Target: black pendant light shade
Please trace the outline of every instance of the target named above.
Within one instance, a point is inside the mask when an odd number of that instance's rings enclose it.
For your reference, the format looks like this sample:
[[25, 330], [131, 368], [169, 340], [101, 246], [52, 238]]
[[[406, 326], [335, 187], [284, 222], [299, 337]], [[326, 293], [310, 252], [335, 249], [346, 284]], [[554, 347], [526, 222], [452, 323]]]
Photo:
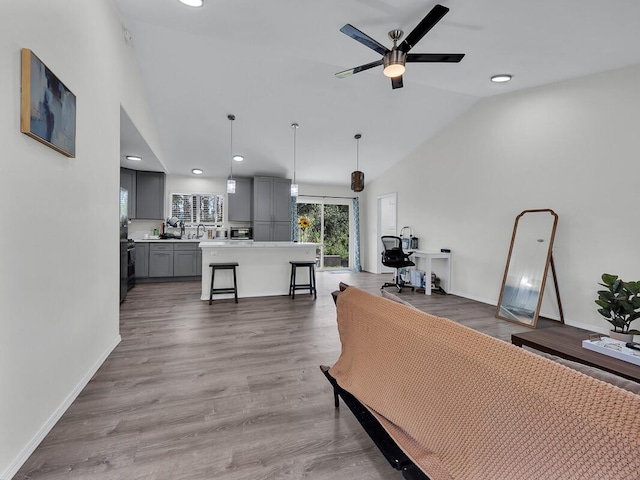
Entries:
[[360, 192], [364, 190], [364, 172], [358, 170], [359, 154], [359, 141], [362, 135], [357, 133], [354, 137], [356, 139], [357, 145], [356, 170], [351, 173], [351, 190], [355, 192]]

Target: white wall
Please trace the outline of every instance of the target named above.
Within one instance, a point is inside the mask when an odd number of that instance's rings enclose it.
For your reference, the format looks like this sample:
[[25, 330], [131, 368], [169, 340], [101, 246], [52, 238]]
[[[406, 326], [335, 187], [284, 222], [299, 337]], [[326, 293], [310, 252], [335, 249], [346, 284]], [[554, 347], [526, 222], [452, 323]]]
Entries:
[[367, 186], [363, 265], [365, 269], [375, 271], [376, 234], [375, 229], [376, 195], [398, 191], [398, 225], [411, 225], [419, 238], [421, 249], [451, 248], [453, 255], [453, 293], [492, 304], [497, 303], [514, 221], [517, 214], [526, 209], [551, 207], [559, 216], [554, 253], [566, 322], [606, 332], [609, 326], [597, 313], [594, 302], [601, 274], [605, 272], [619, 275], [628, 280], [640, 280], [640, 225], [638, 221], [640, 162], [638, 158], [640, 118], [640, 65], [482, 101], [381, 177]]
[[[21, 0], [4, 3], [0, 24], [0, 140], [2, 146], [0, 188], [5, 201], [3, 231], [0, 242], [0, 306], [0, 478], [10, 478], [28, 456], [119, 341], [119, 236], [118, 221], [120, 104], [122, 104], [152, 147], [158, 142], [149, 114], [132, 50], [123, 40], [121, 23], [111, 0]], [[76, 158], [70, 159], [20, 133], [20, 48], [30, 48], [77, 96], [77, 123]]]

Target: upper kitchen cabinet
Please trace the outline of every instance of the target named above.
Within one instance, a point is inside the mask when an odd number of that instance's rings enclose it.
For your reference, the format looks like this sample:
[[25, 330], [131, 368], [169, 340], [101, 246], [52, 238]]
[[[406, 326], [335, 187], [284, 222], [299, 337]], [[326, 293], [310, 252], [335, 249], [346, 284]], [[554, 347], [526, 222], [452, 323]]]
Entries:
[[136, 171], [136, 219], [164, 219], [164, 213], [165, 173], [159, 172]]
[[[290, 187], [291, 183], [289, 179], [269, 177], [254, 177], [253, 188], [253, 204], [254, 240], [261, 241], [290, 241], [291, 204]], [[266, 232], [262, 236], [260, 232]], [[267, 221], [270, 225], [266, 226]]]
[[235, 178], [236, 184], [236, 192], [232, 194], [228, 194], [227, 208], [229, 221], [247, 222], [251, 221], [252, 180], [249, 178]]
[[131, 169], [121, 168], [120, 171], [120, 186], [128, 191], [128, 212], [127, 214], [129, 218], [136, 218], [136, 171]]

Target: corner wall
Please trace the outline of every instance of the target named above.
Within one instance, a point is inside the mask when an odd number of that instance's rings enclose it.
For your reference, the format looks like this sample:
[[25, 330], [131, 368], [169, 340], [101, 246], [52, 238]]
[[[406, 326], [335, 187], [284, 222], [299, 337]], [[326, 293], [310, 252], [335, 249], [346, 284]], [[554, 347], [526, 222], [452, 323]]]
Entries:
[[[152, 146], [156, 138], [132, 50], [124, 41], [119, 16], [110, 0], [22, 0], [4, 3], [0, 20], [0, 115], [0, 141], [2, 145], [0, 187], [5, 202], [2, 236], [0, 242], [0, 332], [0, 478], [10, 478], [31, 453], [119, 341], [119, 236], [118, 221], [120, 108], [121, 102], [143, 133], [149, 134]], [[66, 85], [77, 97], [77, 115], [76, 158], [69, 159], [20, 132], [20, 48], [30, 48]]]
[[[638, 157], [640, 114], [640, 65], [512, 94], [490, 98], [480, 102], [384, 175], [367, 186], [363, 261], [366, 271], [376, 271], [376, 196], [398, 191], [398, 225], [412, 225], [422, 249], [450, 248], [452, 252], [453, 293], [492, 304], [497, 303], [515, 217], [524, 209], [551, 208], [559, 215], [554, 254], [566, 322], [604, 332], [610, 327], [596, 311], [594, 300], [602, 272], [617, 274], [627, 280], [640, 280], [640, 224], [636, 221], [639, 196], [640, 161]], [[543, 304], [543, 313], [553, 314], [555, 307]]]

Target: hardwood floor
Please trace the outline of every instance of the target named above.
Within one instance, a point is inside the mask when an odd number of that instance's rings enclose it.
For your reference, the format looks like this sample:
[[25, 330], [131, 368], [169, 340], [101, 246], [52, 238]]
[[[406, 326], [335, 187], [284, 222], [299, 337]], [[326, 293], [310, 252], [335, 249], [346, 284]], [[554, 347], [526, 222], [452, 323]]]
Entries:
[[[346, 407], [335, 411], [330, 386], [317, 366], [333, 363], [341, 352], [335, 321], [335, 309], [330, 293], [342, 281], [377, 294], [387, 275], [320, 272], [318, 276], [318, 300], [300, 291], [294, 301], [287, 296], [217, 301], [212, 305], [199, 300], [200, 282], [137, 285], [122, 305], [120, 318], [122, 341], [14, 478], [51, 480], [58, 479], [301, 479], [402, 479], [402, 475], [389, 466]], [[424, 311], [446, 317], [508, 341], [512, 333], [528, 329], [493, 318], [495, 307], [449, 295], [427, 296], [406, 291], [400, 295]]]

